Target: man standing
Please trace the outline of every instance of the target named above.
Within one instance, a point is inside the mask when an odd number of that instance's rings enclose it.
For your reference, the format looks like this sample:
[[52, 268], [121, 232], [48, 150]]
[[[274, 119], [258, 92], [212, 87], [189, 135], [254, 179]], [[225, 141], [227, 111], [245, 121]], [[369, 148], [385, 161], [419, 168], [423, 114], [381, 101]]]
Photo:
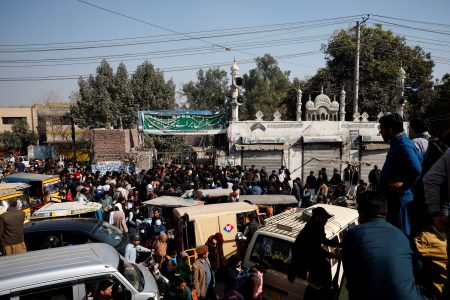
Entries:
[[[120, 229], [123, 233], [127, 234], [128, 232], [128, 228], [126, 224], [125, 214], [120, 210], [118, 204], [116, 204], [113, 206], [113, 210], [110, 215], [110, 223]], [[111, 215], [112, 213], [112, 217]]]
[[387, 221], [402, 230], [408, 237], [411, 232], [411, 226], [409, 220], [409, 210], [413, 200], [413, 195], [412, 188], [420, 176], [422, 169], [421, 163], [422, 161], [422, 156], [413, 143], [403, 132], [403, 121], [400, 115], [396, 114], [390, 114], [382, 116], [379, 121], [380, 125], [379, 127], [383, 140], [390, 143], [390, 148], [385, 163], [381, 172], [379, 186], [380, 191], [387, 200], [388, 213], [387, 214]]
[[208, 259], [208, 247], [205, 245], [196, 249], [197, 254], [197, 258], [192, 266], [193, 276], [193, 287], [196, 291], [199, 299], [215, 299], [215, 295], [214, 288], [215, 284], [212, 269]]
[[369, 181], [370, 187], [372, 191], [377, 191], [378, 186], [381, 173], [381, 171], [376, 164], [374, 167], [369, 173], [368, 179]]
[[409, 125], [409, 136], [413, 142], [416, 147], [422, 155], [424, 157], [428, 150], [429, 140], [431, 136], [430, 135], [426, 129], [425, 125], [421, 120], [417, 119], [411, 119]]
[[317, 180], [315, 176], [314, 175], [314, 171], [310, 171], [310, 175], [308, 177], [307, 175], [306, 184], [309, 186], [310, 190], [309, 190], [312, 195], [314, 195], [316, 194], [317, 186]]
[[26, 253], [26, 246], [24, 242], [24, 228], [23, 224], [25, 219], [25, 213], [17, 208], [17, 199], [8, 199], [8, 208], [6, 213], [0, 215], [0, 239], [1, 251], [3, 255], [10, 255], [22, 253]]
[[256, 214], [253, 212], [248, 215], [249, 221], [250, 219], [249, 223], [247, 223], [243, 233], [244, 235], [247, 239], [247, 243], [251, 243], [250, 242], [255, 232], [259, 229], [259, 225], [258, 223]]
[[359, 217], [359, 225], [348, 230], [344, 236], [342, 254], [343, 265], [346, 273], [348, 294], [349, 299], [363, 299], [367, 300], [376, 299], [425, 299], [420, 293], [415, 281], [412, 262], [413, 252], [406, 236], [398, 229], [386, 221], [387, 207], [386, 200], [376, 192], [367, 192], [358, 207]]
[[322, 245], [337, 247], [337, 243], [326, 238], [325, 227], [328, 219], [332, 217], [323, 207], [317, 207], [312, 210], [312, 216], [298, 235], [294, 243], [292, 254], [292, 262], [289, 267], [288, 276], [288, 280], [293, 283], [297, 274], [301, 277], [305, 277], [308, 271], [308, 285], [305, 291], [304, 298], [306, 300], [310, 299], [319, 300], [331, 299], [331, 288], [332, 284], [331, 267], [328, 258], [336, 258], [334, 254], [323, 249]]

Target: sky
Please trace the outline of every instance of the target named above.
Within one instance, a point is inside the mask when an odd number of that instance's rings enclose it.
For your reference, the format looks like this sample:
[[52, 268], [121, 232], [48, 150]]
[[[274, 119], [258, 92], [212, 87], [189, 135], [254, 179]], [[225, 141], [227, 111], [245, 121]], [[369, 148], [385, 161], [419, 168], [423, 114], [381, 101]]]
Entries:
[[0, 8], [0, 107], [27, 106], [48, 101], [68, 101], [70, 95], [78, 90], [78, 77], [94, 74], [102, 59], [106, 58], [115, 71], [120, 61], [125, 64], [130, 75], [146, 60], [164, 72], [165, 80], [171, 79], [176, 83], [178, 102], [184, 101], [180, 93], [183, 84], [196, 80], [198, 70], [217, 66], [229, 72], [234, 58], [240, 68], [241, 75], [256, 67], [253, 59], [268, 53], [276, 58], [282, 71], [291, 71], [291, 79], [295, 77], [302, 79], [315, 74], [317, 69], [325, 65], [324, 55], [320, 50], [322, 44], [326, 44], [334, 31], [355, 26], [357, 20], [362, 21], [365, 15], [370, 14], [367, 25], [383, 22], [383, 27], [405, 37], [409, 45], [419, 45], [432, 55], [435, 61], [434, 76], [439, 79], [446, 73], [450, 73], [450, 1], [390, 0], [339, 0], [308, 1], [298, 0], [194, 1], [178, 0], [174, 1], [124, 0], [1, 0]]

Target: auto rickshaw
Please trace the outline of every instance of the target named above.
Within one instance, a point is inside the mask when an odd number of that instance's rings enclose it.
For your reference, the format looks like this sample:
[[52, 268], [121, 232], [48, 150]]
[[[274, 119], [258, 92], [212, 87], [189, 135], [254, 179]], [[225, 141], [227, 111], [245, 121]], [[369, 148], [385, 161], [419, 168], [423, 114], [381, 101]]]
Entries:
[[63, 201], [65, 197], [63, 196], [61, 186], [61, 181], [59, 177], [55, 175], [49, 175], [29, 173], [17, 173], [4, 177], [4, 181], [8, 183], [26, 183], [30, 185], [29, 192], [30, 201], [37, 203], [55, 202], [59, 202]]
[[0, 183], [0, 215], [6, 212], [8, 206], [7, 202], [9, 199], [16, 198], [18, 202], [18, 206], [21, 210], [25, 212], [25, 222], [29, 222], [32, 211], [32, 203], [30, 203], [28, 195], [26, 193], [30, 185], [23, 183]]
[[98, 211], [102, 210], [102, 204], [94, 202], [80, 202], [76, 201], [74, 202], [48, 203], [43, 206], [39, 209], [34, 212], [31, 217], [32, 220], [41, 219], [55, 218], [62, 217], [89, 217], [94, 218]]
[[210, 236], [220, 232], [223, 237], [223, 252], [225, 259], [235, 253], [237, 249], [236, 238], [239, 232], [243, 232], [250, 213], [256, 214], [257, 206], [243, 202], [235, 202], [233, 203], [224, 203], [175, 208], [173, 211], [175, 220], [175, 227], [178, 233], [177, 238], [177, 248], [185, 251], [189, 254], [191, 259], [196, 257], [195, 249], [199, 246], [205, 244]]

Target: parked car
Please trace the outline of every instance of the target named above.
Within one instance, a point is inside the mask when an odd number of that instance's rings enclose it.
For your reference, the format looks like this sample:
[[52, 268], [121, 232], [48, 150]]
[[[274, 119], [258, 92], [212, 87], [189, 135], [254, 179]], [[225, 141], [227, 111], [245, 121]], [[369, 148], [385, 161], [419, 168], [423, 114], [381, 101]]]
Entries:
[[84, 218], [58, 218], [54, 219], [49, 219], [32, 221], [24, 225], [24, 233], [27, 250], [31, 251], [54, 247], [100, 242], [108, 244], [114, 247], [117, 251], [123, 255], [126, 246], [128, 242], [128, 238], [117, 228], [105, 222], [96, 219]]
[[101, 292], [108, 288], [112, 294], [110, 299], [137, 300], [160, 300], [158, 288], [155, 279], [146, 267], [141, 265], [128, 262], [109, 245], [101, 243], [92, 243], [94, 244], [81, 245], [36, 251], [0, 258], [0, 299], [71, 299], [75, 300], [96, 299], [103, 299]]

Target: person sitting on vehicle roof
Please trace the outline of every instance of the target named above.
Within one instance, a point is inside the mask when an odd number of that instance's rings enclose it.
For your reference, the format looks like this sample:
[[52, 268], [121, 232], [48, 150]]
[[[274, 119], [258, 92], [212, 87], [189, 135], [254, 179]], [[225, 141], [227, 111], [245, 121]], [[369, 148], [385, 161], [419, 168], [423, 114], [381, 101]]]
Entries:
[[142, 246], [140, 246], [140, 235], [137, 233], [131, 234], [130, 241], [125, 248], [125, 252], [124, 256], [129, 262], [136, 263], [137, 255], [138, 257], [138, 252], [147, 252], [147, 253], [151, 252], [151, 250]]

